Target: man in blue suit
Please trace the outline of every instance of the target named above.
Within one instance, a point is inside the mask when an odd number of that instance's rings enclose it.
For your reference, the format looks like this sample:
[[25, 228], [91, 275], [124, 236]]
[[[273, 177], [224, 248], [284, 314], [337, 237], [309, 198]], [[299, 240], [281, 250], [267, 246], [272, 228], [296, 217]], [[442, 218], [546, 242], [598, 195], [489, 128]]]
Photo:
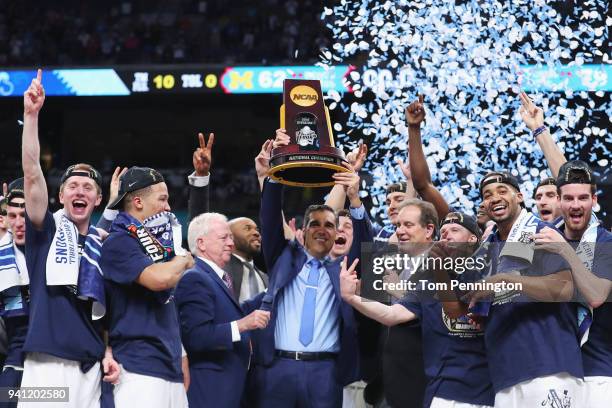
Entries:
[[254, 310], [261, 302], [262, 295], [240, 305], [234, 297], [231, 276], [222, 269], [230, 258], [234, 245], [227, 218], [219, 213], [205, 213], [194, 218], [189, 225], [188, 234], [188, 241], [190, 249], [197, 258], [194, 268], [186, 272], [177, 285], [175, 296], [180, 320], [182, 342], [187, 353], [189, 362], [191, 381], [187, 394], [190, 407], [210, 407], [239, 408], [251, 355], [251, 342], [249, 331], [266, 327], [270, 315], [268, 311]]
[[[257, 389], [257, 406], [266, 408], [315, 407], [340, 407], [342, 403], [342, 387], [358, 379], [358, 352], [354, 316], [350, 306], [342, 301], [339, 289], [339, 274], [341, 257], [332, 262], [329, 255], [336, 238], [337, 219], [333, 210], [325, 205], [314, 205], [307, 208], [304, 220], [304, 247], [295, 240], [288, 241], [283, 237], [282, 204], [282, 186], [265, 179], [262, 195], [261, 215], [262, 245], [265, 259], [269, 272], [269, 287], [261, 307], [272, 312], [272, 319], [266, 329], [253, 333], [255, 350]], [[352, 199], [351, 212], [355, 222], [353, 246], [349, 254], [349, 259], [357, 257], [364, 234], [370, 230], [360, 201], [355, 207]]]

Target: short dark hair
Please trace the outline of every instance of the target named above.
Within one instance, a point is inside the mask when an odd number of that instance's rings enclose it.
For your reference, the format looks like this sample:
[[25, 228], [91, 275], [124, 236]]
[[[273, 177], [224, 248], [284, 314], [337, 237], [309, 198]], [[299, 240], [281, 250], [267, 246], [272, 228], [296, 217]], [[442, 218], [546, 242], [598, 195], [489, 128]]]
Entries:
[[400, 182], [396, 183], [393, 183], [387, 186], [386, 187], [386, 193], [387, 195], [392, 193], [397, 192], [405, 193], [407, 190], [407, 183], [405, 182]]
[[350, 211], [344, 208], [343, 208], [336, 211], [336, 218], [342, 217], [342, 216], [351, 218]]
[[319, 204], [317, 205], [310, 205], [306, 210], [304, 215], [303, 226], [304, 230], [306, 228], [308, 223], [310, 219], [310, 215], [312, 212], [327, 211], [331, 212], [333, 215], [334, 213], [336, 228], [338, 227], [338, 217], [335, 212], [330, 206], [323, 204]]
[[420, 209], [420, 216], [419, 221], [421, 226], [425, 227], [429, 224], [434, 224], [434, 234], [437, 232], [439, 223], [436, 208], [429, 202], [414, 198], [403, 201], [398, 207], [398, 212], [404, 208], [410, 206], [416, 207]]
[[556, 179], [552, 177], [549, 177], [542, 179], [538, 184], [534, 190], [532, 199], [535, 199], [539, 188], [544, 186], [551, 185], [556, 186]]

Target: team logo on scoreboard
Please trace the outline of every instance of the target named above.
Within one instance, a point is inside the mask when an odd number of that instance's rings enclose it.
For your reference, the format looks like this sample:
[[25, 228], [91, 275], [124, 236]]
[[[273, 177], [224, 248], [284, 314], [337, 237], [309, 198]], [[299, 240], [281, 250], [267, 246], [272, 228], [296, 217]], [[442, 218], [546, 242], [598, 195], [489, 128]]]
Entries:
[[312, 87], [305, 85], [300, 85], [291, 89], [290, 94], [291, 101], [297, 105], [305, 107], [311, 106], [315, 104], [318, 100], [318, 96], [316, 91]]
[[296, 116], [296, 142], [302, 150], [319, 150], [320, 148], [319, 139], [316, 131], [317, 129], [317, 119], [312, 113], [302, 113]]

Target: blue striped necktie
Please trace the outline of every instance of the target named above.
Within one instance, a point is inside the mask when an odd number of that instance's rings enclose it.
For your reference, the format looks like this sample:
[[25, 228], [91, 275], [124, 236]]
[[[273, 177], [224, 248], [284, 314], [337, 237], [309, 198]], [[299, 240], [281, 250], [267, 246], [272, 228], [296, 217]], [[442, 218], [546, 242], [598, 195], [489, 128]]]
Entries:
[[304, 297], [304, 302], [302, 310], [299, 338], [300, 342], [305, 346], [307, 346], [312, 342], [313, 338], [315, 314], [316, 300], [320, 270], [321, 264], [319, 260], [313, 258], [308, 263], [310, 267]]

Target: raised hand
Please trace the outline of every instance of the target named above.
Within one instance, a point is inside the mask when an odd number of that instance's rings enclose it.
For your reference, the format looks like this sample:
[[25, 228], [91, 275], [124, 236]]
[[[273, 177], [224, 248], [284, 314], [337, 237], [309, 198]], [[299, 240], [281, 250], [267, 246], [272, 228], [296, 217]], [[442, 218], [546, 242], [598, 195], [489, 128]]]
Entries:
[[127, 166], [122, 169], [119, 165], [114, 171], [112, 176], [110, 185], [109, 190], [109, 203], [114, 202], [118, 195], [119, 187], [119, 180], [122, 175], [128, 170]]
[[290, 136], [286, 133], [286, 129], [276, 129], [275, 138], [273, 144], [273, 148], [277, 148], [279, 147], [288, 145], [290, 142]]
[[336, 185], [341, 185], [343, 186], [349, 200], [353, 199], [358, 197], [359, 191], [360, 176], [354, 171], [351, 172], [342, 172], [334, 173], [332, 177], [333, 177]]
[[214, 134], [212, 133], [209, 134], [208, 143], [205, 142], [204, 136], [202, 133], [198, 133], [199, 147], [194, 151], [193, 156], [193, 165], [196, 175], [200, 177], [209, 175], [212, 159], [212, 149], [214, 142]]
[[271, 139], [267, 139], [263, 144], [259, 153], [255, 158], [255, 167], [258, 179], [263, 179], [267, 174], [270, 168], [269, 163], [271, 151], [273, 147], [273, 142]]
[[368, 151], [368, 147], [365, 143], [360, 143], [358, 147], [350, 152], [347, 156], [347, 160], [351, 165], [357, 173], [362, 167], [366, 159]]
[[406, 109], [406, 120], [409, 127], [420, 127], [421, 122], [425, 119], [426, 112], [423, 104], [424, 100], [423, 95], [419, 95], [418, 99], [410, 104]]
[[345, 301], [349, 301], [353, 299], [357, 294], [359, 283], [355, 269], [359, 259], [355, 259], [350, 267], [347, 268], [347, 257], [344, 258], [341, 264], [340, 279], [340, 286], [341, 296]]
[[543, 110], [535, 105], [529, 97], [525, 92], [521, 92], [519, 96], [521, 103], [521, 107], [519, 111], [522, 119], [528, 128], [533, 131], [540, 127], [544, 125], [544, 119]]
[[406, 179], [407, 180], [412, 180], [411, 170], [410, 169], [409, 160], [407, 159], [405, 163], [401, 158], [396, 158], [395, 160], [402, 173]]
[[38, 68], [36, 78], [32, 79], [32, 81], [30, 85], [24, 94], [24, 115], [37, 115], [42, 107], [44, 103], [45, 97], [45, 93], [44, 89], [42, 85], [42, 70]]

